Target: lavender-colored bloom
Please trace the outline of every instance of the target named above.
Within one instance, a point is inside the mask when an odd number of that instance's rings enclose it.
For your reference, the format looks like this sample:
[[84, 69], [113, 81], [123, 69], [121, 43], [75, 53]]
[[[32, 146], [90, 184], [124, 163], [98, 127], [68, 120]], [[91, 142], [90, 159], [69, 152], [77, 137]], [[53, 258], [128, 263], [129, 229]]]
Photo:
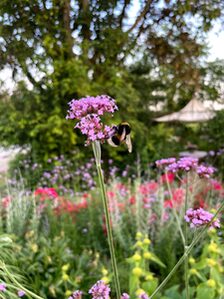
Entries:
[[109, 286], [106, 285], [104, 281], [100, 280], [101, 281], [96, 281], [98, 282], [94, 285], [92, 287], [89, 291], [89, 294], [91, 294], [93, 299], [109, 299], [110, 290]]
[[113, 99], [106, 95], [100, 95], [102, 96], [91, 97], [89, 96], [85, 98], [81, 98], [80, 100], [73, 100], [69, 103], [70, 109], [66, 118], [69, 119], [80, 119], [90, 114], [93, 114], [102, 115], [107, 112], [110, 113], [114, 113], [114, 111], [118, 110], [118, 109], [115, 103], [114, 99]]
[[[207, 224], [211, 221], [214, 216], [213, 214], [206, 211], [202, 208], [201, 208], [194, 210], [191, 208], [188, 210], [187, 211], [185, 217], [184, 217], [186, 222], [190, 223], [190, 227], [192, 228], [196, 227], [200, 227]], [[217, 220], [215, 220], [211, 223], [211, 227], [218, 228], [220, 227], [220, 222], [217, 218]]]
[[91, 142], [97, 140], [104, 140], [110, 138], [114, 132], [114, 128], [107, 126], [103, 124], [100, 117], [105, 113], [112, 113], [118, 109], [116, 105], [114, 100], [108, 96], [104, 95], [100, 96], [94, 97], [89, 97], [83, 98], [79, 100], [73, 100], [69, 103], [70, 109], [66, 118], [69, 119], [75, 119], [79, 120], [75, 127], [81, 130], [82, 134], [87, 135], [87, 146]]
[[23, 290], [19, 290], [18, 292], [18, 296], [21, 297], [22, 297], [26, 294], [25, 293]]
[[114, 132], [114, 128], [103, 124], [101, 121], [100, 117], [96, 114], [90, 114], [82, 118], [76, 125], [75, 128], [79, 128], [83, 134], [87, 136], [87, 144], [90, 142], [97, 140], [102, 140], [110, 138], [112, 136]]
[[196, 169], [198, 165], [198, 159], [191, 157], [185, 157], [181, 158], [175, 162], [174, 163], [170, 163], [166, 168], [167, 171], [175, 173], [176, 172], [181, 170], [183, 171], [187, 171], [187, 172], [191, 170]]
[[5, 292], [6, 290], [6, 284], [4, 283], [0, 283], [0, 292]]
[[176, 158], [170, 157], [172, 158], [169, 158], [158, 160], [155, 162], [157, 167], [160, 167], [168, 165], [176, 162]]
[[206, 167], [208, 166], [201, 165], [199, 167], [198, 165], [196, 172], [197, 170], [198, 175], [201, 177], [208, 178], [215, 172], [215, 168], [210, 166]]
[[121, 296], [121, 299], [129, 299], [130, 297], [127, 293], [123, 293]]
[[140, 299], [149, 299], [148, 295], [145, 293], [141, 293], [139, 296]]
[[212, 151], [212, 150], [208, 152], [208, 155], [211, 156], [215, 156], [215, 151]]

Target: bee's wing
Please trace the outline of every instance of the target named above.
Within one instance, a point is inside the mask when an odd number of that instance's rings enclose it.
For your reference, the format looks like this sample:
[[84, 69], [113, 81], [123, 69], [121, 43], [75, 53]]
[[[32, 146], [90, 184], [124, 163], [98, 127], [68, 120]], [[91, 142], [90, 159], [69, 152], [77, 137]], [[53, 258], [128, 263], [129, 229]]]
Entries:
[[133, 152], [132, 151], [132, 144], [130, 134], [126, 135], [125, 143], [126, 143], [128, 150], [129, 153]]
[[120, 136], [120, 141], [123, 142], [126, 138], [126, 130], [124, 126], [122, 134]]
[[108, 138], [110, 139], [107, 139], [108, 144], [113, 147], [117, 147], [119, 146], [115, 144], [112, 140], [112, 138]]

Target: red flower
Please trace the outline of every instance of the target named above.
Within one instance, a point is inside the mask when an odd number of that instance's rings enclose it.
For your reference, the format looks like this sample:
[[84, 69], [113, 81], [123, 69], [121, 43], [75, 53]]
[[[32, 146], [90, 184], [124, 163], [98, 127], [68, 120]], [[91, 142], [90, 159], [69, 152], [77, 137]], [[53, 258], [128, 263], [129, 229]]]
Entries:
[[158, 183], [157, 183], [153, 181], [150, 181], [152, 182], [148, 182], [143, 184], [139, 187], [139, 190], [142, 195], [146, 195], [153, 194], [157, 191], [158, 187]]
[[129, 204], [134, 205], [136, 203], [136, 199], [135, 196], [131, 196], [129, 199]]
[[47, 199], [54, 199], [58, 197], [58, 194], [54, 188], [38, 188], [34, 191], [34, 195], [36, 196], [40, 196], [40, 200], [43, 201]]
[[7, 208], [10, 203], [11, 199], [11, 198], [12, 197], [8, 196], [4, 198], [3, 197], [1, 201], [3, 208]]
[[171, 184], [172, 183], [173, 183], [175, 176], [175, 174], [170, 172], [167, 173], [162, 175], [161, 174], [160, 180], [161, 178], [162, 183], [167, 183], [167, 182]]

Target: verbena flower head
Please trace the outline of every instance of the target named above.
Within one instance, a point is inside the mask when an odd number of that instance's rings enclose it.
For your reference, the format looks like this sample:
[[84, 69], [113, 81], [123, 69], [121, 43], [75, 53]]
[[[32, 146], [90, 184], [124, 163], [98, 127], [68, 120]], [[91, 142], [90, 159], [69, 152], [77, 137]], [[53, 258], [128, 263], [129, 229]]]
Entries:
[[[206, 211], [202, 208], [197, 209], [193, 210], [191, 207], [189, 210], [187, 210], [185, 217], [184, 216], [186, 222], [190, 223], [190, 227], [192, 228], [199, 227], [203, 226], [207, 224], [211, 221], [214, 216], [213, 214]], [[218, 228], [220, 227], [220, 222], [219, 220], [215, 220], [211, 223], [211, 227]]]
[[66, 118], [69, 119], [77, 119], [78, 121], [75, 127], [81, 130], [82, 134], [87, 136], [87, 144], [93, 141], [98, 140], [102, 141], [111, 137], [114, 132], [114, 128], [104, 125], [100, 117], [106, 113], [110, 113], [112, 114], [118, 109], [115, 103], [114, 99], [113, 99], [106, 95], [101, 95], [101, 96], [81, 98], [80, 100], [73, 100], [69, 103], [70, 109]]
[[104, 281], [100, 280], [96, 283], [96, 284], [92, 286], [93, 287], [89, 290], [89, 294], [91, 294], [93, 299], [109, 299], [110, 289], [108, 285], [106, 285]]
[[157, 167], [161, 167], [166, 166], [168, 165], [176, 162], [176, 158], [171, 158], [173, 157], [169, 158], [158, 160], [155, 162]]
[[196, 172], [197, 170], [198, 175], [203, 178], [208, 178], [215, 172], [215, 168], [211, 166], [207, 166], [201, 165], [199, 167], [198, 165]]
[[5, 292], [6, 290], [6, 284], [4, 283], [0, 283], [0, 292]]
[[22, 290], [19, 290], [18, 293], [18, 297], [23, 297], [25, 294], [26, 293]]
[[195, 169], [198, 165], [198, 159], [191, 157], [184, 157], [182, 158], [181, 158], [175, 162], [170, 164], [166, 167], [166, 170], [172, 172], [176, 172], [180, 170], [188, 172], [189, 171]]
[[68, 114], [66, 118], [69, 119], [80, 119], [90, 114], [93, 114], [102, 115], [107, 112], [108, 113], [114, 113], [118, 108], [115, 103], [114, 99], [106, 95], [102, 95], [94, 97], [89, 96], [85, 98], [81, 98], [80, 100], [73, 100], [67, 104], [70, 106], [70, 110], [68, 110]]

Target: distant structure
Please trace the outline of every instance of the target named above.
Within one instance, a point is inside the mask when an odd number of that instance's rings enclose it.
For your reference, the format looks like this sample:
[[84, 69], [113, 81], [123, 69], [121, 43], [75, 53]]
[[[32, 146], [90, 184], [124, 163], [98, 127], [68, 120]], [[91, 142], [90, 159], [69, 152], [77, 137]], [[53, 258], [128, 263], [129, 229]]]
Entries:
[[210, 110], [206, 107], [203, 104], [198, 98], [197, 93], [186, 106], [180, 110], [180, 111], [169, 114], [155, 119], [155, 121], [160, 122], [176, 122], [174, 121], [190, 123], [199, 122], [205, 122], [213, 118], [216, 114], [214, 110]]

